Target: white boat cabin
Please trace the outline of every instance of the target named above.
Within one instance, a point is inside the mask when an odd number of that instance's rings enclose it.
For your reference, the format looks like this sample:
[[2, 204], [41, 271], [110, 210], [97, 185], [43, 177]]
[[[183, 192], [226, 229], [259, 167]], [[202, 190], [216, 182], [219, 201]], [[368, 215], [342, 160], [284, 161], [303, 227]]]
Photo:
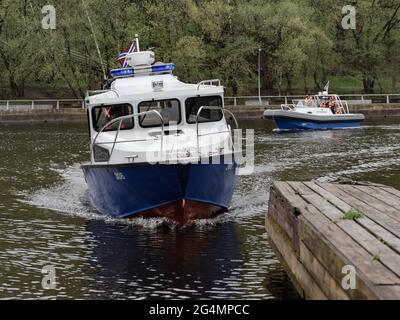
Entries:
[[187, 84], [178, 80], [172, 73], [175, 65], [158, 63], [131, 68], [124, 68], [111, 71], [111, 77], [108, 81], [106, 90], [89, 92], [85, 100], [88, 115], [92, 156], [91, 160], [93, 165], [155, 162], [184, 161], [192, 161], [199, 158], [219, 156], [232, 153], [233, 147], [231, 129], [224, 116], [224, 89], [220, 84], [219, 80], [211, 80], [203, 81], [197, 84]]

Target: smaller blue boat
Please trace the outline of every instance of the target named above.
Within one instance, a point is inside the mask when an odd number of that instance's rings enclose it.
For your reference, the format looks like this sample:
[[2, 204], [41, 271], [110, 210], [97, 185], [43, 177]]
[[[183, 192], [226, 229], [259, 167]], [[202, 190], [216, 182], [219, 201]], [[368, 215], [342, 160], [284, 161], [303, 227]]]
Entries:
[[350, 114], [347, 101], [340, 100], [339, 95], [329, 95], [326, 91], [314, 96], [308, 96], [303, 100], [293, 100], [293, 104], [288, 104], [282, 105], [280, 110], [267, 110], [263, 113], [265, 119], [274, 121], [279, 130], [286, 131], [311, 130], [320, 130], [358, 128], [366, 117], [362, 114]]

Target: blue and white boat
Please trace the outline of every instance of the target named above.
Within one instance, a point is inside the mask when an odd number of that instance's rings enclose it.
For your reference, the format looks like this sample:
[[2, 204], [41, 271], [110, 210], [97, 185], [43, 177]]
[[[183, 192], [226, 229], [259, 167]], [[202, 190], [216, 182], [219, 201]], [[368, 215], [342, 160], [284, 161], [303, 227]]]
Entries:
[[264, 113], [264, 118], [275, 122], [279, 130], [286, 131], [309, 130], [319, 130], [338, 129], [355, 128], [360, 126], [365, 117], [363, 114], [350, 114], [347, 101], [341, 100], [339, 96], [330, 94], [326, 91], [316, 95], [307, 97], [303, 100], [293, 100], [293, 104], [287, 104], [281, 105], [281, 110], [266, 110]]
[[197, 219], [213, 217], [228, 210], [235, 187], [237, 162], [231, 129], [225, 117], [224, 100], [224, 89], [219, 80], [208, 80], [195, 84], [187, 84], [180, 81], [172, 74], [175, 64], [155, 63], [154, 53], [150, 51], [138, 51], [126, 54], [127, 67], [111, 71], [104, 90], [89, 92], [85, 100], [87, 110], [91, 140], [91, 161], [82, 167], [88, 187], [91, 202], [100, 213], [119, 218], [142, 217], [146, 218], [163, 217], [185, 225]]

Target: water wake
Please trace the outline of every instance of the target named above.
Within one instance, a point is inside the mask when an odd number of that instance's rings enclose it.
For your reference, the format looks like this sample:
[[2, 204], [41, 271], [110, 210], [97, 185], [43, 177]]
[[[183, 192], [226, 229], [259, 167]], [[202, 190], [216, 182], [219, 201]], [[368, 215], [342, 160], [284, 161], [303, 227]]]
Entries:
[[[90, 202], [87, 186], [80, 166], [78, 164], [62, 169], [53, 166], [52, 170], [56, 171], [60, 177], [60, 182], [55, 185], [37, 190], [33, 192], [24, 192], [20, 193], [20, 201], [28, 205], [53, 211], [70, 216], [83, 218], [89, 220], [102, 220], [107, 223], [122, 224], [133, 227], [140, 227], [146, 229], [155, 229], [163, 227], [167, 227], [171, 229], [176, 229], [176, 225], [165, 219], [158, 218], [150, 219], [137, 218], [133, 219], [119, 219], [103, 215], [97, 212]], [[243, 196], [235, 194], [231, 210], [225, 214], [211, 219], [199, 220], [194, 223], [194, 227], [203, 228], [212, 227], [241, 218], [248, 217], [259, 213], [266, 208], [266, 199], [259, 196], [249, 195], [243, 202]]]

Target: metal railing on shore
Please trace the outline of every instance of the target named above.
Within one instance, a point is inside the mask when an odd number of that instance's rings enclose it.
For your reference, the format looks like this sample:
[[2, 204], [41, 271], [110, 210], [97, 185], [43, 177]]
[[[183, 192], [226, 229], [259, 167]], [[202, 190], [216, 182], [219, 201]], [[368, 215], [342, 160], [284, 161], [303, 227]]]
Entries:
[[[70, 108], [84, 108], [84, 99], [49, 99], [37, 100], [0, 100], [0, 111], [18, 111], [41, 110], [56, 110]], [[345, 100], [349, 101], [349, 104], [367, 104], [382, 103], [387, 104], [396, 103], [400, 103], [400, 93], [398, 94], [344, 94], [339, 96]], [[305, 95], [280, 95], [276, 96], [261, 96], [262, 105], [273, 105], [288, 104], [294, 99], [303, 99]], [[229, 97], [224, 97], [225, 105], [239, 106], [253, 106], [259, 104], [259, 96], [243, 96]]]
[[[363, 104], [382, 103], [386, 104], [395, 103], [400, 103], [400, 93], [398, 94], [343, 94], [339, 96], [344, 100], [347, 100], [355, 105], [356, 103]], [[225, 104], [228, 105], [238, 106], [239, 105], [254, 105], [259, 103], [260, 96], [237, 96], [235, 97], [225, 97]], [[286, 104], [290, 103], [294, 99], [304, 99], [305, 95], [279, 95], [277, 96], [261, 96], [262, 103], [275, 104]]]
[[63, 109], [66, 108], [84, 108], [84, 99], [45, 99], [43, 100], [0, 100], [0, 110], [13, 111], [18, 111], [41, 110], [46, 111]]

